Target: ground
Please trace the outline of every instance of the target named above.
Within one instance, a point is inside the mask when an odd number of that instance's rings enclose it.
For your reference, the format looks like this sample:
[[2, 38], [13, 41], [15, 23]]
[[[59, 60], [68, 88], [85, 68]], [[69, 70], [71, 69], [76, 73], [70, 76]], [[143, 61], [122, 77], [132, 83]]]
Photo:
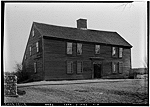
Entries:
[[91, 82], [83, 82], [83, 84], [81, 79], [81, 83], [80, 85], [79, 80], [77, 84], [76, 82], [72, 83], [66, 81], [64, 84], [52, 84], [52, 81], [51, 84], [35, 85], [29, 85], [27, 86], [23, 85], [18, 87], [19, 90], [24, 91], [27, 93], [23, 95], [19, 95], [19, 97], [5, 97], [5, 103], [31, 103], [123, 103], [142, 104], [148, 104], [148, 85], [147, 81], [144, 80], [146, 79], [135, 79], [137, 80], [132, 79], [128, 79], [126, 80], [117, 80], [119, 81], [114, 80], [108, 81], [102, 80], [104, 81], [99, 80], [92, 82], [92, 80], [88, 80], [91, 81]]

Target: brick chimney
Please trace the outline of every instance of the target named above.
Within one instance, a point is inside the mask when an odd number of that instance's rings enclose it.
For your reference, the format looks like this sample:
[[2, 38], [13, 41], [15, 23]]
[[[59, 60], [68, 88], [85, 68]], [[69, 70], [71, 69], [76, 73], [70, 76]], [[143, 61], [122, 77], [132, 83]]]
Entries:
[[81, 19], [81, 18], [77, 20], [77, 28], [85, 30], [87, 29], [87, 19]]

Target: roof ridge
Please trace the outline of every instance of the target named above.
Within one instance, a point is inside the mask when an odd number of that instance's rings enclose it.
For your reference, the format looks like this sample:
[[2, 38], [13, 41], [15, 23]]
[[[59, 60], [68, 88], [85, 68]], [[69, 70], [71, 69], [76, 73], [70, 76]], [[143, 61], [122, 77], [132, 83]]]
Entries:
[[[50, 24], [42, 23], [37, 22], [33, 21], [33, 23], [35, 23], [45, 25], [57, 27], [69, 28], [73, 29], [77, 29], [79, 28], [72, 27], [62, 26]], [[88, 29], [86, 30], [92, 31], [103, 32], [116, 33], [118, 32], [115, 31], [111, 31], [99, 30], [92, 29]], [[81, 28], [80, 30], [82, 30]]]
[[132, 45], [131, 45], [122, 37], [115, 31], [106, 31], [90, 29], [84, 30], [77, 28], [62, 26], [55, 25], [43, 23], [35, 22], [34, 20], [33, 24], [35, 24], [35, 25], [38, 29], [38, 30], [42, 32], [42, 35], [50, 37], [52, 37], [66, 39], [81, 41], [89, 42], [102, 43], [114, 45], [123, 46], [132, 47]]

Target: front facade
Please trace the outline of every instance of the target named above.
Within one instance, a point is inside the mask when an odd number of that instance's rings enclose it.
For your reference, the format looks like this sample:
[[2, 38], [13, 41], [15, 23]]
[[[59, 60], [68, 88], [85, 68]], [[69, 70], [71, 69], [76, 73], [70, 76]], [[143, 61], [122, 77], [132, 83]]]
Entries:
[[28, 42], [26, 48], [22, 64], [25, 71], [31, 72], [31, 78], [34, 80], [53, 80], [74, 79], [82, 79], [105, 78], [126, 78], [128, 75], [131, 68], [131, 45], [122, 38], [119, 34], [115, 32], [101, 31], [87, 29], [87, 24], [86, 19], [78, 19], [77, 22], [77, 28], [63, 27], [38, 23], [34, 22], [32, 26]]

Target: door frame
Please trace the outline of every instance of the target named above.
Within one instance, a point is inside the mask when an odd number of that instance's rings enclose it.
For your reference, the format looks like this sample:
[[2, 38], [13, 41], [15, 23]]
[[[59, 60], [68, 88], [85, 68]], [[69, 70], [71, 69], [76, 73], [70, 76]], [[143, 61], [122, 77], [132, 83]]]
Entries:
[[[97, 62], [97, 64], [93, 64], [94, 70], [94, 74], [94, 78], [101, 78], [102, 76], [102, 63], [98, 64]], [[101, 71], [96, 71], [95, 68], [95, 66], [97, 66], [100, 65], [100, 68], [98, 67], [100, 70]], [[96, 73], [95, 72], [99, 72], [100, 76], [96, 77], [95, 74], [98, 74]]]
[[103, 62], [101, 61], [92, 61], [92, 77], [94, 80], [94, 64], [101, 64], [101, 76], [100, 79], [102, 77], [103, 67]]

